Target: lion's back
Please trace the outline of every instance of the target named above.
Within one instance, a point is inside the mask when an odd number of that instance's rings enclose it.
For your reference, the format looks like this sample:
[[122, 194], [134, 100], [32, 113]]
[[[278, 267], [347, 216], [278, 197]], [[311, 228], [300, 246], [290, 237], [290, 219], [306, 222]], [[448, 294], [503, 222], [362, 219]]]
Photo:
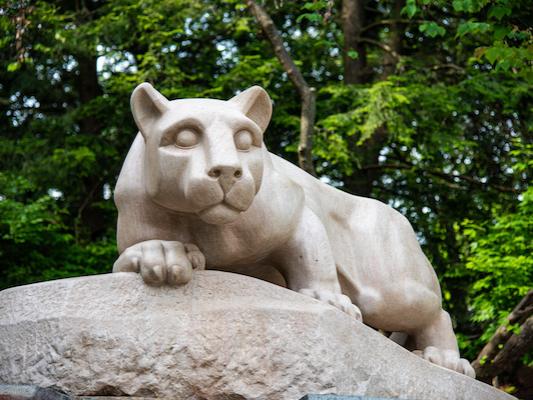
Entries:
[[410, 287], [419, 285], [440, 296], [436, 275], [420, 247], [414, 231], [406, 217], [390, 206], [378, 200], [349, 194], [324, 183], [292, 164], [274, 155], [275, 166], [302, 187], [305, 193], [305, 204], [320, 218], [326, 229], [339, 274], [345, 279], [346, 288], [353, 293], [358, 292], [362, 287], [373, 288], [378, 292], [387, 291], [391, 292], [390, 287]]

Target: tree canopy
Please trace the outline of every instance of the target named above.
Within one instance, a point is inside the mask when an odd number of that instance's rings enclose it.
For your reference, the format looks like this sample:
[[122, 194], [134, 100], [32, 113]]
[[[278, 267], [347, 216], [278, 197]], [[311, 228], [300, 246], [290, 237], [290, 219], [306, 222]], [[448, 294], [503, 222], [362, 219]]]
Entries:
[[[302, 160], [298, 148], [301, 140], [302, 92], [272, 46], [270, 37], [251, 10], [255, 3], [269, 15], [284, 47], [312, 94], [316, 105], [309, 131], [307, 168], [324, 181], [353, 194], [374, 197], [395, 207], [410, 220], [441, 281], [446, 309], [452, 314], [464, 356], [473, 359], [533, 284], [533, 191], [527, 187], [531, 178], [533, 149], [533, 35], [531, 2], [523, 0], [394, 0], [230, 1], [206, 0], [128, 0], [24, 1], [5, 0], [0, 7], [0, 193], [0, 288], [49, 279], [108, 272], [116, 256], [115, 230], [116, 212], [111, 196], [122, 163], [136, 132], [129, 108], [129, 96], [136, 85], [148, 80], [168, 98], [209, 97], [226, 99], [255, 83], [267, 89], [274, 102], [274, 115], [265, 137], [269, 150], [297, 163]], [[499, 385], [510, 391], [522, 390], [515, 374], [533, 361], [530, 351], [501, 375]]]

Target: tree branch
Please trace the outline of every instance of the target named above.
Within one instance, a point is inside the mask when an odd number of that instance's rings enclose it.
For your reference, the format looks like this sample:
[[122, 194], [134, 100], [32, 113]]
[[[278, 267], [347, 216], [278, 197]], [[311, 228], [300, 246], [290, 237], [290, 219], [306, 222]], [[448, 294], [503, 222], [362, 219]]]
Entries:
[[501, 192], [520, 193], [520, 191], [514, 188], [491, 183], [487, 182], [482, 182], [475, 178], [465, 175], [451, 175], [443, 173], [439, 171], [427, 171], [432, 175], [440, 177], [449, 181], [454, 181], [456, 178], [470, 183], [478, 186], [485, 187], [483, 186], [491, 187]]
[[30, 23], [28, 17], [34, 10], [35, 6], [26, 6], [22, 5], [18, 10], [18, 14], [14, 17], [15, 29], [15, 46], [16, 52], [17, 62], [24, 63], [26, 56], [27, 48], [24, 44], [24, 37], [26, 30]]
[[533, 316], [531, 316], [521, 325], [519, 333], [513, 333], [491, 363], [491, 371], [494, 376], [500, 375], [504, 372], [512, 370], [521, 357], [526, 353], [533, 348]]
[[368, 38], [360, 38], [360, 42], [371, 44], [380, 48], [388, 53], [398, 61], [400, 57], [399, 54], [395, 51], [388, 45], [372, 39]]
[[463, 74], [465, 73], [465, 69], [455, 64], [451, 63], [447, 63], [445, 64], [441, 64], [435, 65], [431, 67], [430, 68], [435, 71], [441, 69], [451, 69], [458, 72], [458, 73]]
[[379, 26], [386, 25], [401, 24], [419, 23], [428, 22], [425, 20], [421, 20], [399, 19], [384, 19], [386, 20], [377, 21], [366, 26], [362, 28], [361, 32], [363, 33], [372, 29]]
[[413, 164], [404, 161], [403, 163], [394, 163], [376, 164], [366, 165], [360, 168], [363, 170], [378, 169], [409, 169], [418, 170], [442, 179], [450, 183], [449, 186], [455, 189], [462, 189], [466, 190], [468, 189], [456, 185], [455, 179], [463, 180], [469, 183], [484, 187], [490, 187], [502, 192], [515, 193], [520, 193], [520, 190], [514, 188], [486, 182], [484, 183], [473, 177], [465, 175], [451, 175], [440, 171], [423, 169], [417, 167]]
[[[506, 324], [499, 327], [493, 336], [481, 351], [472, 365], [476, 372], [476, 376], [482, 381], [489, 382], [495, 377], [505, 371], [533, 346], [533, 290], [530, 290], [508, 316]], [[508, 327], [515, 324], [520, 324], [520, 334], [514, 334]]]
[[374, 164], [366, 165], [361, 167], [361, 170], [382, 169], [410, 169], [414, 168], [414, 166], [409, 164], [395, 163], [385, 163], [383, 164]]
[[253, 0], [247, 0], [247, 4], [251, 13], [255, 18], [271, 45], [275, 54], [289, 78], [296, 88], [299, 93], [301, 101], [300, 139], [298, 149], [298, 158], [300, 167], [312, 175], [316, 175], [313, 164], [312, 157], [312, 145], [313, 131], [315, 120], [316, 107], [315, 96], [315, 89], [309, 86], [302, 74], [291, 58], [284, 45], [282, 38], [273, 21], [265, 10]]

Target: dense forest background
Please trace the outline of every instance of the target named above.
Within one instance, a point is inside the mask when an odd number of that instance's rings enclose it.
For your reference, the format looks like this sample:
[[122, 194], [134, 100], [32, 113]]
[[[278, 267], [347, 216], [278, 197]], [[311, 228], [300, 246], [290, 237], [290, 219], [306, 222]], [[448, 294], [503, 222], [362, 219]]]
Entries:
[[385, 201], [408, 217], [440, 278], [446, 310], [452, 314], [463, 354], [474, 361], [479, 378], [524, 398], [531, 396], [532, 333], [531, 296], [527, 295], [533, 284], [533, 189], [528, 188], [533, 166], [533, 53], [533, 4], [526, 0], [390, 0], [294, 1], [144, 0], [0, 1], [0, 288], [44, 280], [109, 272], [117, 255], [115, 239], [116, 212], [112, 199], [116, 178], [136, 131], [129, 107], [129, 96], [136, 85], [148, 80], [168, 98], [199, 97], [227, 98], [255, 83], [267, 89], [274, 102], [274, 115], [266, 136], [268, 148], [344, 191]]

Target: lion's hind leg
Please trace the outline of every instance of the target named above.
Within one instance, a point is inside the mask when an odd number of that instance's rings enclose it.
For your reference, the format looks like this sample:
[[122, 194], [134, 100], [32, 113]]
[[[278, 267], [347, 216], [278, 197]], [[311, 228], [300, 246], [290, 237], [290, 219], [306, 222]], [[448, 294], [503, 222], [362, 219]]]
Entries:
[[394, 284], [371, 288], [367, 286], [359, 288], [353, 300], [360, 305], [364, 321], [372, 327], [392, 333], [389, 338], [428, 361], [438, 365], [472, 377], [476, 374], [466, 359], [460, 358], [456, 339], [449, 314], [442, 309], [440, 298], [436, 292], [413, 280], [406, 280], [402, 282], [398, 280]]
[[441, 366], [469, 376], [475, 378], [475, 371], [466, 359], [460, 358], [459, 352], [450, 317], [448, 313], [441, 309], [439, 313], [427, 324], [414, 332], [410, 333], [407, 343], [408, 348], [414, 349], [414, 353], [428, 361]]

